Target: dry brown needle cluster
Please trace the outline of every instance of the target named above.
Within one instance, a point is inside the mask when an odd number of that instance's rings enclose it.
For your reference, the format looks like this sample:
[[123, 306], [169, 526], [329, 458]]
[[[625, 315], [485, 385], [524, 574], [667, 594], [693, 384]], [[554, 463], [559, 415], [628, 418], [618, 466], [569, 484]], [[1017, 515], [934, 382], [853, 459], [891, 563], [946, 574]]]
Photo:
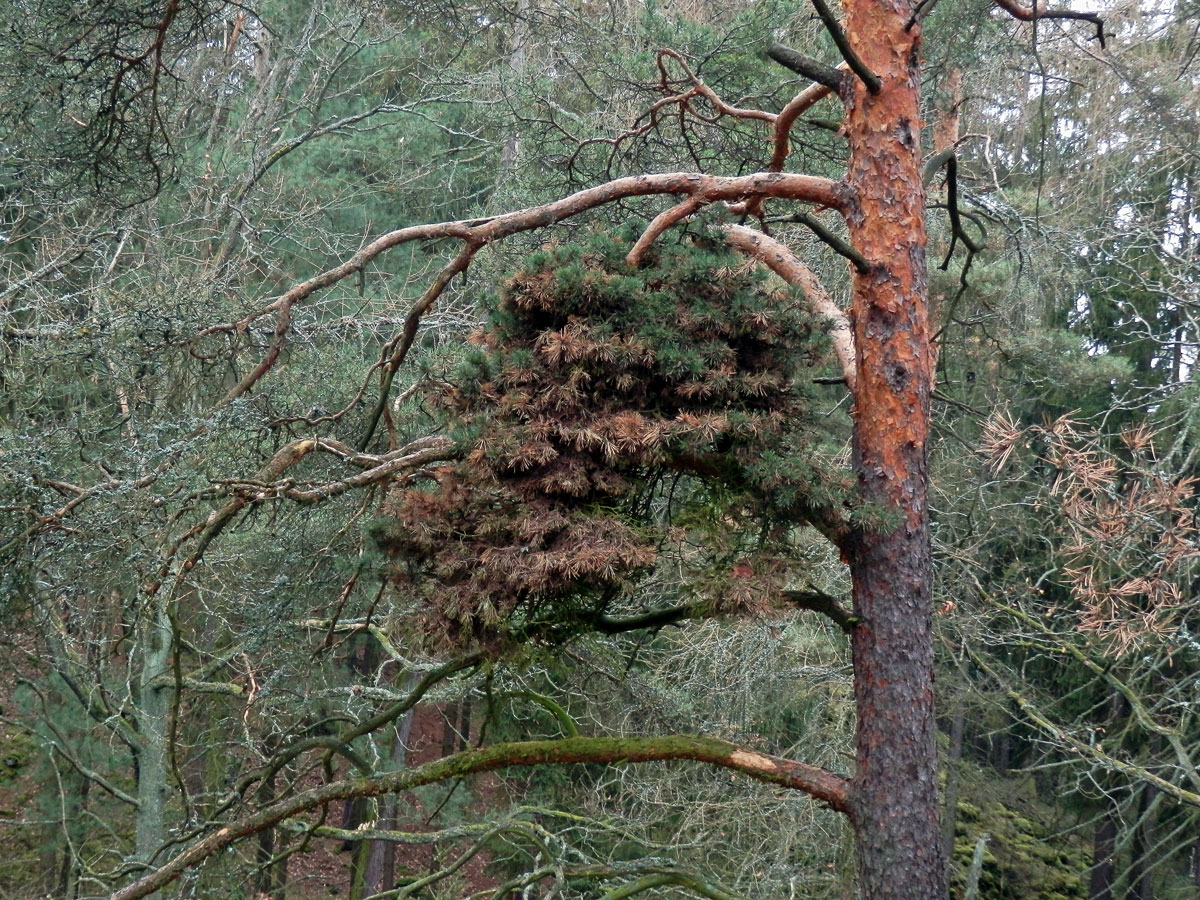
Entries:
[[1117, 655], [1136, 648], [1146, 639], [1177, 629], [1181, 614], [1189, 609], [1200, 560], [1200, 540], [1192, 508], [1196, 479], [1169, 477], [1157, 469], [1149, 431], [1144, 425], [1124, 432], [1118, 442], [1109, 442], [1089, 427], [1065, 415], [1046, 425], [1021, 429], [1002, 413], [987, 422], [982, 447], [998, 472], [1008, 466], [1015, 455], [1031, 455], [1041, 473], [1042, 495], [1034, 501], [1039, 510], [1054, 521], [1055, 548], [1065, 586], [1070, 590], [1081, 629], [1106, 637]]
[[[487, 328], [477, 334], [452, 386], [438, 398], [466, 451], [463, 461], [438, 470], [431, 485], [399, 491], [389, 502], [378, 540], [396, 562], [394, 581], [400, 590], [420, 603], [423, 631], [435, 641], [489, 646], [512, 638], [562, 635], [599, 618], [654, 566], [675, 512], [705, 504], [710, 520], [732, 529], [753, 516], [758, 530], [770, 514], [783, 527], [818, 478], [803, 461], [809, 392], [799, 370], [827, 362], [828, 342], [786, 290], [771, 290], [756, 270], [723, 252], [688, 246], [661, 248], [638, 269], [623, 262], [628, 240], [602, 234], [583, 247], [547, 247], [505, 285]], [[725, 598], [733, 605], [763, 593], [749, 587], [758, 575], [775, 584], [778, 566], [743, 560], [725, 566], [740, 588]]]

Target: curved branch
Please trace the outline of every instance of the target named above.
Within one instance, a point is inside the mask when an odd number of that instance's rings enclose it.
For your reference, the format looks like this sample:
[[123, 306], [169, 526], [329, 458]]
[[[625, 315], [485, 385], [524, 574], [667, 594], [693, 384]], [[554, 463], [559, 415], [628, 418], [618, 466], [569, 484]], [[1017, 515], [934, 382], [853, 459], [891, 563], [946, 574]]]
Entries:
[[1097, 13], [1068, 10], [1049, 10], [1042, 5], [1044, 0], [1034, 0], [1034, 5], [1029, 8], [1023, 7], [1015, 0], [994, 0], [995, 5], [1007, 12], [1015, 18], [1024, 21], [1052, 19], [1085, 21], [1093, 25], [1096, 30], [1095, 38], [1102, 49], [1106, 49], [1106, 39], [1102, 17]]
[[955, 154], [955, 148], [951, 146], [938, 151], [927, 160], [923, 169], [922, 180], [923, 186], [928, 188], [936, 175], [941, 169]]
[[549, 697], [530, 690], [512, 690], [495, 695], [495, 700], [512, 699], [525, 699], [541, 707], [552, 715], [558, 723], [565, 737], [570, 738], [580, 737], [577, 723], [567, 710]]
[[835, 622], [846, 635], [852, 634], [860, 620], [847, 610], [832, 596], [821, 591], [809, 589], [810, 590], [792, 590], [784, 591], [784, 596], [796, 607], [820, 613]]
[[785, 161], [790, 152], [789, 134], [798, 117], [817, 103], [834, 92], [830, 87], [822, 84], [814, 84], [801, 91], [780, 111], [775, 122], [773, 155], [767, 167], [767, 171], [781, 171]]
[[943, 271], [947, 270], [957, 242], [961, 240], [968, 252], [967, 266], [974, 255], [980, 252], [982, 248], [963, 228], [959, 209], [957, 181], [957, 157], [952, 153], [946, 163], [947, 207], [951, 224], [951, 242], [945, 258], [939, 268]]
[[224, 826], [197, 841], [159, 869], [110, 894], [110, 900], [138, 900], [179, 878], [185, 871], [248, 836], [260, 832], [302, 812], [339, 800], [398, 792], [460, 776], [509, 767], [569, 763], [629, 763], [674, 760], [689, 760], [707, 763], [737, 771], [764, 782], [802, 791], [843, 814], [849, 814], [849, 780], [823, 769], [745, 749], [724, 740], [694, 735], [640, 738], [587, 737], [499, 744], [476, 750], [470, 750], [404, 770], [328, 783], [291, 796]]
[[[665, 58], [673, 59], [683, 69], [686, 76], [693, 86], [696, 95], [702, 96], [709, 101], [718, 114], [735, 118], [752, 119], [773, 123], [776, 118], [775, 114], [763, 110], [742, 108], [727, 103], [700, 78], [692, 70], [682, 55], [672, 49], [664, 48], [659, 50], [657, 60], [660, 73], [660, 85], [664, 92], [670, 92], [670, 80], [663, 62]], [[683, 103], [687, 103], [687, 95], [680, 95]]]
[[847, 316], [834, 302], [816, 275], [783, 244], [767, 235], [744, 226], [732, 225], [722, 227], [731, 246], [763, 263], [787, 282], [801, 289], [809, 310], [830, 320], [830, 338], [848, 388], [853, 392], [856, 384], [856, 359], [852, 330]]
[[[275, 311], [278, 317], [271, 346], [264, 358], [217, 405], [221, 408], [246, 393], [271, 369], [280, 356], [290, 331], [292, 310], [300, 301], [357, 273], [384, 252], [407, 242], [451, 239], [461, 240], [468, 246], [438, 277], [451, 277], [466, 267], [477, 248], [515, 234], [546, 227], [594, 208], [631, 197], [667, 194], [685, 195], [705, 204], [720, 201], [741, 201], [769, 197], [804, 201], [841, 210], [846, 206], [842, 184], [828, 178], [777, 172], [763, 172], [739, 176], [717, 176], [698, 173], [677, 172], [623, 177], [541, 205], [486, 218], [411, 226], [392, 231], [367, 244], [346, 261], [293, 287], [269, 304], [234, 325], [232, 330], [244, 330], [254, 319]], [[424, 310], [437, 296], [427, 291], [406, 320], [405, 335], [414, 332]], [[401, 342], [396, 352], [403, 353], [412, 342]]]
[[[687, 889], [709, 900], [745, 900], [744, 895], [734, 893], [720, 886], [705, 881], [688, 872], [665, 869], [661, 867], [651, 867], [646, 874], [635, 880], [622, 885], [606, 893], [601, 900], [626, 900], [648, 890], [673, 885]], [[611, 874], [605, 873], [599, 877], [615, 877], [618, 873], [614, 870]], [[578, 877], [574, 873], [567, 873]]]
[[[611, 635], [646, 629], [657, 629], [695, 619], [699, 619], [713, 616], [713, 604], [707, 600], [656, 609], [619, 618], [599, 615], [582, 619], [582, 623], [599, 633]], [[818, 612], [835, 622], [842, 631], [848, 634], [852, 632], [858, 620], [832, 596], [820, 591], [809, 589], [805, 590], [785, 590], [781, 594], [791, 607]]]
[[[477, 666], [484, 660], [484, 654], [476, 652], [450, 661], [427, 672], [406, 696], [390, 704], [374, 716], [343, 730], [332, 739], [342, 744], [349, 745], [356, 739], [370, 733], [400, 717], [414, 707], [429, 690], [452, 675]], [[255, 783], [270, 779], [292, 760], [309, 750], [324, 746], [324, 738], [316, 737], [304, 739], [282, 749], [263, 767], [242, 777], [237, 784], [235, 796], [240, 797]]]
[[625, 261], [629, 266], [639, 266], [646, 251], [658, 237], [672, 226], [695, 213], [702, 205], [701, 201], [692, 197], [661, 213], [652, 220], [644, 230], [626, 256]]
[[85, 489], [74, 486], [39, 478], [35, 474], [35, 481], [60, 490], [67, 490], [75, 496], [64, 505], [51, 513], [34, 515], [34, 522], [0, 547], [0, 558], [18, 547], [42, 529], [63, 527], [62, 520], [87, 501], [103, 494], [107, 491], [132, 490], [150, 486], [160, 478], [160, 472], [156, 471], [131, 482], [115, 478], [111, 478]]
[[1059, 636], [1042, 621], [1018, 608], [1000, 601], [984, 589], [977, 579], [972, 578], [981, 597], [990, 605], [1005, 612], [1049, 639], [1055, 639], [1058, 652], [1072, 657], [1086, 669], [1122, 695], [1140, 726], [1147, 731], [1166, 739], [1175, 754], [1179, 769], [1192, 784], [1196, 791], [1200, 793], [1200, 771], [1195, 764], [1191, 754], [1181, 739], [1179, 730], [1165, 726], [1155, 721], [1147, 708], [1143, 698], [1117, 677], [1110, 666], [1101, 664], [1071, 642], [1058, 640]]

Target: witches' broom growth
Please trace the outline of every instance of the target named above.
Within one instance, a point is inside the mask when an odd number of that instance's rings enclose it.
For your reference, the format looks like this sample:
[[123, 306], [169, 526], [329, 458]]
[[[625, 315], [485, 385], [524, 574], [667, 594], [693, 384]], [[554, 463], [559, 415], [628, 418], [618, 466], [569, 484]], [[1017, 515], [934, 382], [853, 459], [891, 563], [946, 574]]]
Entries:
[[501, 290], [450, 386], [440, 386], [437, 401], [460, 436], [466, 458], [437, 470], [431, 481], [397, 492], [376, 538], [395, 560], [394, 581], [403, 594], [420, 597], [422, 628], [438, 642], [490, 645], [534, 631], [567, 633], [605, 614], [667, 552], [676, 552], [684, 521], [737, 533], [716, 557], [695, 549], [687, 560], [714, 613], [776, 606], [792, 572], [782, 549], [813, 508], [841, 505], [849, 495], [851, 479], [831, 480], [817, 461], [825, 410], [817, 411], [812, 379], [826, 371], [830, 342], [788, 288], [769, 285], [762, 268], [708, 242], [657, 245], [639, 269], [624, 262], [632, 237], [600, 232], [581, 246], [549, 246], [532, 256]]

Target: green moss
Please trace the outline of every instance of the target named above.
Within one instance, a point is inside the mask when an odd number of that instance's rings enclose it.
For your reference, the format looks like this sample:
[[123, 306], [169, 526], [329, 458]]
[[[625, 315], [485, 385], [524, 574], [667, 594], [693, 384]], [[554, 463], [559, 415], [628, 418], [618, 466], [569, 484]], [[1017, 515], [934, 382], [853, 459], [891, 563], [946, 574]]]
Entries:
[[1004, 799], [987, 800], [978, 805], [965, 800], [959, 802], [954, 856], [957, 864], [953, 882], [957, 892], [961, 892], [965, 874], [979, 837], [984, 834], [990, 835], [980, 883], [980, 900], [1083, 900], [1086, 896], [1085, 875], [1089, 866], [1089, 849], [1078, 837], [1060, 834], [1046, 825], [1051, 812], [1031, 797], [1011, 796]]
[[34, 760], [38, 751], [37, 745], [33, 738], [24, 732], [8, 730], [0, 731], [0, 785], [10, 784], [22, 775], [27, 768]]

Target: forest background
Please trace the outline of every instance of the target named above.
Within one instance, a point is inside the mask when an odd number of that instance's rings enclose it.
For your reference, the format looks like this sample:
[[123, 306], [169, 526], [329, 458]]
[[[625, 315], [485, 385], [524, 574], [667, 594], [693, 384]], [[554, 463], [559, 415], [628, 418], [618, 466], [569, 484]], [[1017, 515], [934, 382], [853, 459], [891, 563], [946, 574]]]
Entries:
[[[766, 229], [803, 261], [841, 309], [851, 293], [845, 233], [834, 219], [799, 207], [687, 209], [633, 270], [623, 257], [670, 201], [636, 195], [483, 248], [466, 266], [452, 240], [408, 242], [345, 269], [377, 235], [411, 224], [493, 218], [625, 176], [666, 172], [757, 173], [775, 153], [768, 120], [809, 84], [764, 54], [778, 42], [834, 65], [840, 53], [818, 11], [805, 3], [556, 4], [112, 2], [78, 8], [34, 0], [9, 17], [0, 59], [0, 260], [0, 585], [6, 626], [0, 721], [0, 897], [105, 897], [272, 805], [378, 773], [429, 772], [428, 782], [377, 798], [332, 795], [237, 836], [152, 895], [216, 898], [562, 896], [854, 897], [853, 830], [826, 802], [702, 762], [544, 767], [471, 775], [452, 762], [510, 741], [696, 735], [751, 753], [852, 773], [855, 757], [846, 569], [836, 549], [795, 511], [792, 493], [849, 505], [850, 406], [834, 328], [812, 311], [813, 288], [789, 284], [721, 244], [730, 226]], [[1189, 2], [1105, 6], [1102, 45], [1087, 19], [1018, 19], [983, 2], [925, 4], [922, 90], [937, 377], [929, 456], [942, 844], [952, 894], [992, 898], [1185, 898], [1200, 892], [1200, 653], [1195, 505], [1200, 443], [1196, 390], [1200, 8]], [[505, 424], [548, 405], [565, 419], [596, 401], [586, 386], [648, 346], [682, 399], [653, 453], [640, 428], [572, 429], [579, 451], [612, 463], [621, 491], [565, 510], [477, 491], [462, 468], [505, 457], [518, 473], [548, 464], [530, 438]], [[785, 171], [839, 177], [847, 156], [835, 97], [806, 108], [790, 134]], [[569, 386], [532, 373], [536, 360], [585, 358], [594, 367]], [[556, 527], [581, 538], [566, 557], [524, 553]], [[720, 359], [753, 343], [754, 372], [722, 371]], [[662, 745], [657, 755], [703, 759], [718, 744]], [[320, 289], [284, 306], [288, 292], [331, 270]], [[633, 404], [640, 383], [614, 379]]]

